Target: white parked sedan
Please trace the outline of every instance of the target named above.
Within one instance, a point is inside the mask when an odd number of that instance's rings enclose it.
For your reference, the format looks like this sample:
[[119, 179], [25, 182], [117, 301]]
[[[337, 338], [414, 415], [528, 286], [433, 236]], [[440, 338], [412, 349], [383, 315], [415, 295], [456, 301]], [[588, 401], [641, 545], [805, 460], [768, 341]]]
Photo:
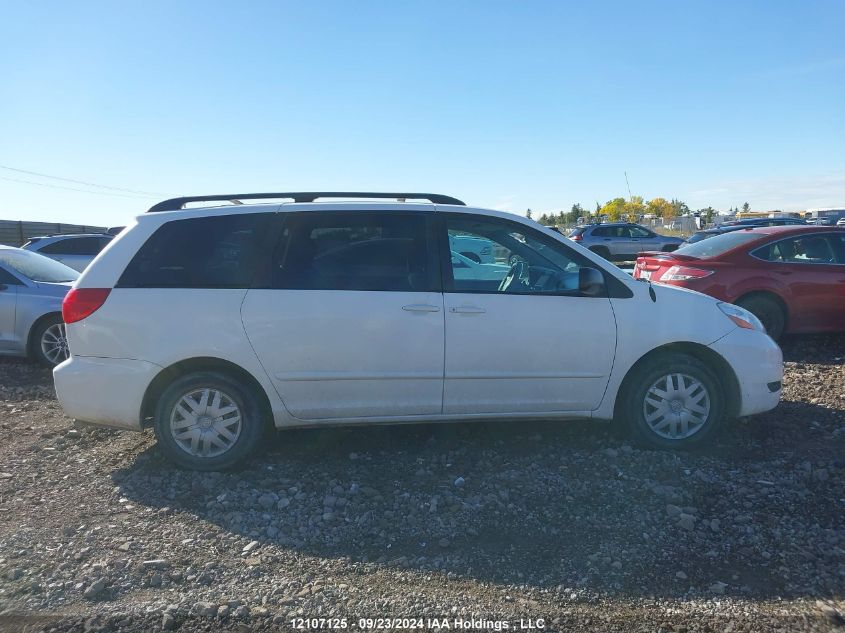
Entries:
[[[451, 197], [429, 194], [356, 194], [367, 201], [330, 201], [353, 194], [281, 193], [180, 198], [161, 202], [134, 222], [87, 268], [66, 298], [63, 308], [72, 356], [53, 371], [58, 398], [70, 417], [134, 431], [153, 426], [162, 451], [178, 464], [197, 469], [224, 469], [245, 460], [259, 448], [265, 429], [453, 420], [619, 418], [639, 442], [658, 448], [687, 447], [710, 439], [725, 419], [767, 411], [777, 405], [781, 394], [782, 353], [751, 312], [694, 292], [636, 281], [589, 250], [527, 219], [502, 212], [467, 207]], [[453, 256], [449, 236], [483, 239], [509, 266], [487, 264], [468, 276], [465, 259]], [[293, 201], [183, 209], [185, 203], [275, 198]]]

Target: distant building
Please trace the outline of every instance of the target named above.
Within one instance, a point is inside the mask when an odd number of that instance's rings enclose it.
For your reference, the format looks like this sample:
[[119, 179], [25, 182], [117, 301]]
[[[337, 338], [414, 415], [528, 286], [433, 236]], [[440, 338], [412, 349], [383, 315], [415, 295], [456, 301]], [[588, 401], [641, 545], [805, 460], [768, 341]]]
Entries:
[[845, 217], [845, 206], [839, 207], [809, 209], [804, 212], [803, 218], [809, 222], [815, 224], [835, 225], [839, 219]]

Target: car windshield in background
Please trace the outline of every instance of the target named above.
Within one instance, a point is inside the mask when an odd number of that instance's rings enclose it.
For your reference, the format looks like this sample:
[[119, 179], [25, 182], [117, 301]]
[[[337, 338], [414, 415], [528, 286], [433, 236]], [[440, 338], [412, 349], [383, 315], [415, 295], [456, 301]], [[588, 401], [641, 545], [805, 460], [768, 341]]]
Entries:
[[77, 271], [61, 263], [54, 260], [33, 252], [22, 250], [2, 249], [0, 253], [0, 262], [15, 272], [33, 281], [39, 282], [58, 283], [75, 281], [79, 275]]
[[730, 232], [685, 245], [677, 249], [675, 254], [704, 259], [718, 256], [743, 244], [758, 239], [761, 235], [750, 231], [741, 230], [734, 232]]

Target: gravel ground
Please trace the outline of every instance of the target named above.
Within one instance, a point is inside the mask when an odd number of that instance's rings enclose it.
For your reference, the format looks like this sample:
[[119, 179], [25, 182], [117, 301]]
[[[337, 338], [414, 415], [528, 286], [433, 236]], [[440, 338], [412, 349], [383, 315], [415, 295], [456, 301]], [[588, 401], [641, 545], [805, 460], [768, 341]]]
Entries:
[[[74, 426], [55, 402], [49, 373], [23, 361], [0, 360], [0, 631], [265, 631], [290, 630], [296, 618], [345, 618], [349, 630], [420, 624], [427, 630], [489, 630], [535, 626], [555, 631], [831, 631], [845, 628], [845, 336], [791, 338], [784, 343], [786, 370], [784, 400], [774, 412], [733, 423], [712, 446], [692, 453], [642, 451], [628, 445], [624, 437], [598, 424], [505, 423], [296, 431], [278, 434], [266, 454], [239, 473], [206, 474], [178, 471], [162, 460], [149, 432], [140, 435]], [[395, 617], [420, 618], [421, 622], [377, 622]], [[316, 629], [341, 623], [315, 621]]]

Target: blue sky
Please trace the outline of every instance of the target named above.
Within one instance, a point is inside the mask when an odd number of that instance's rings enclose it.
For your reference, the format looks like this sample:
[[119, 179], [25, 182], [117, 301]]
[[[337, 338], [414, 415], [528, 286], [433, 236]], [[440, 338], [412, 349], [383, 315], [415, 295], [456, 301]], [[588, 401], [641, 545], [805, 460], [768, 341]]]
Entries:
[[[845, 4], [841, 2], [543, 2], [537, 1], [139, 2], [30, 2], [6, 0], [0, 3], [0, 165], [82, 181], [167, 195], [271, 190], [422, 190], [452, 194], [474, 205], [522, 212], [567, 209], [576, 201], [588, 207], [626, 193], [625, 170], [634, 195], [683, 198], [692, 208], [710, 205], [723, 210], [747, 201], [757, 209], [845, 205]], [[29, 175], [0, 168], [0, 218], [121, 225], [155, 200]], [[98, 191], [90, 193], [33, 185], [13, 180]]]

